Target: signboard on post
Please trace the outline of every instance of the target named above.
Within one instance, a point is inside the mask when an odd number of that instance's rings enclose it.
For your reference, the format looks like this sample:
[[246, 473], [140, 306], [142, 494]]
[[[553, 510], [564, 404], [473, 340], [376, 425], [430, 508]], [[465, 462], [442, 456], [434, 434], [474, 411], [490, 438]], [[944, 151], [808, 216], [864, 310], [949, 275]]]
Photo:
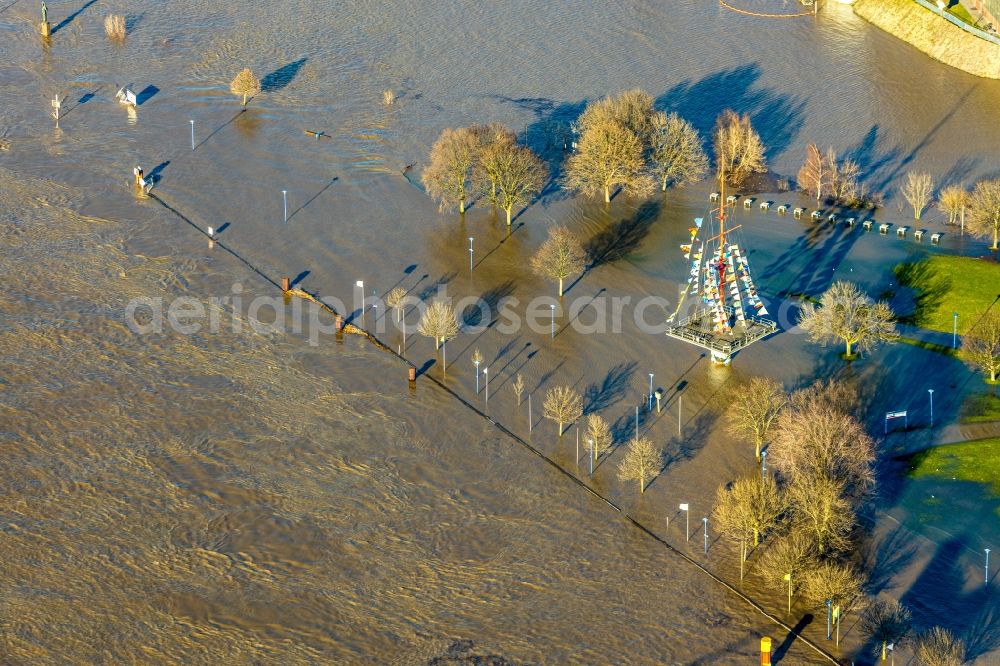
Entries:
[[899, 411], [895, 411], [887, 412], [885, 416], [884, 430], [884, 434], [887, 434], [888, 430], [889, 421], [900, 418], [904, 419], [904, 429], [908, 428], [907, 417], [907, 410], [901, 410]]

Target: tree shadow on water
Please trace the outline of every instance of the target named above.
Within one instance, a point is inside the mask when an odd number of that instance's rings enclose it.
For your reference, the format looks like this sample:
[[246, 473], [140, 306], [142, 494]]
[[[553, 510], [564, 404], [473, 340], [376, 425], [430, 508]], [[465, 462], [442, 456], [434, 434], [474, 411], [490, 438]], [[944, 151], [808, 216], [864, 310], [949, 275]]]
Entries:
[[583, 414], [591, 414], [609, 408], [626, 396], [628, 385], [637, 367], [637, 363], [633, 361], [620, 363], [611, 368], [600, 384], [591, 384], [586, 387], [583, 398]]
[[261, 92], [268, 92], [281, 90], [288, 86], [294, 79], [304, 64], [307, 62], [308, 58], [304, 57], [289, 63], [271, 72], [263, 77], [260, 82]]
[[781, 662], [794, 642], [801, 634], [808, 625], [812, 623], [814, 616], [806, 613], [792, 629], [778, 647], [772, 652], [772, 663], [777, 664]]
[[589, 259], [588, 270], [622, 259], [638, 249], [648, 234], [653, 224], [659, 216], [663, 204], [657, 200], [641, 204], [632, 217], [623, 219], [598, 232], [585, 243], [584, 247]]

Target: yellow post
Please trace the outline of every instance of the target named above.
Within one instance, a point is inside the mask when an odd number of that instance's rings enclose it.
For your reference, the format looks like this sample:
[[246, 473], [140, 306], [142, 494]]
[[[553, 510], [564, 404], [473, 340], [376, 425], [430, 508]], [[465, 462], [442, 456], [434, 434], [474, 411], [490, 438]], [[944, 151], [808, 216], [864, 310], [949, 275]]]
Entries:
[[762, 637], [760, 641], [760, 647], [761, 653], [760, 666], [771, 666], [771, 637]]

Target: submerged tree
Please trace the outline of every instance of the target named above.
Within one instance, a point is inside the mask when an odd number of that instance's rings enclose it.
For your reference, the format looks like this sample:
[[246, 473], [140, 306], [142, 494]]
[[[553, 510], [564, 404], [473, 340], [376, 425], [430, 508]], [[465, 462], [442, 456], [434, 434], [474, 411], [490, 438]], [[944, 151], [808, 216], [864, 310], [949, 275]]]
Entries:
[[570, 276], [582, 272], [586, 265], [586, 253], [582, 245], [576, 237], [563, 225], [550, 228], [548, 238], [530, 260], [531, 267], [538, 274], [544, 277], [558, 281], [558, 294], [562, 298], [564, 280]]
[[810, 143], [806, 149], [806, 159], [797, 176], [798, 182], [803, 191], [815, 197], [817, 202], [821, 201], [823, 195], [831, 188], [831, 170], [830, 161], [820, 150], [816, 144]]
[[473, 185], [477, 192], [486, 197], [494, 207], [499, 204], [498, 197], [497, 181], [498, 175], [496, 170], [502, 163], [488, 157], [494, 154], [517, 145], [517, 137], [515, 133], [501, 123], [491, 123], [484, 125], [473, 125], [470, 129], [477, 142], [477, 160], [473, 167], [472, 177]]
[[791, 605], [791, 601], [795, 591], [801, 588], [804, 582], [805, 573], [815, 565], [816, 555], [811, 541], [801, 533], [797, 531], [792, 531], [781, 538], [768, 549], [761, 558], [761, 567], [766, 580], [777, 587], [784, 587], [787, 591], [789, 612]]
[[800, 479], [789, 485], [788, 494], [798, 527], [812, 538], [818, 553], [822, 555], [845, 550], [849, 544], [849, 535], [854, 526], [855, 517], [850, 503], [844, 496], [845, 487], [841, 481], [832, 479], [824, 475], [820, 475], [807, 479]]
[[857, 419], [834, 408], [812, 404], [805, 410], [789, 409], [779, 418], [773, 439], [768, 449], [769, 462], [783, 477], [806, 491], [822, 479], [828, 479], [840, 485], [846, 497], [857, 499], [862, 497], [874, 484], [873, 464], [875, 459], [874, 442], [866, 433]]
[[469, 128], [446, 128], [432, 147], [428, 166], [422, 176], [422, 181], [429, 196], [439, 201], [441, 210], [446, 210], [457, 205], [460, 214], [464, 214], [468, 196], [472, 186], [472, 173], [478, 157], [479, 142], [475, 133]]
[[521, 404], [523, 392], [525, 387], [525, 384], [522, 376], [519, 372], [511, 386], [516, 396], [517, 403], [518, 407]]
[[647, 194], [653, 190], [653, 181], [647, 172], [642, 138], [619, 122], [608, 120], [585, 127], [581, 132], [576, 153], [568, 159], [566, 167], [566, 183], [570, 188], [578, 189], [588, 196], [603, 194], [604, 202], [610, 202], [612, 190], [620, 188], [628, 194], [639, 196]]
[[729, 488], [722, 486], [718, 489], [714, 511], [715, 521], [723, 535], [740, 545], [740, 576], [742, 581], [744, 569], [743, 564], [747, 558], [748, 545], [758, 546], [762, 535], [776, 525], [785, 508], [785, 500], [772, 477], [763, 478], [758, 474], [735, 480]]
[[875, 302], [860, 290], [855, 284], [847, 282], [836, 282], [821, 298], [819, 307], [809, 304], [804, 305], [799, 323], [814, 341], [821, 342], [840, 340], [846, 344], [846, 357], [850, 358], [853, 350], [866, 351], [874, 348], [881, 341], [897, 339], [892, 309], [883, 301]]
[[396, 319], [397, 323], [401, 321], [403, 308], [405, 304], [405, 299], [408, 291], [401, 287], [396, 287], [390, 291], [386, 298], [386, 304], [396, 311]]
[[587, 430], [586, 434], [594, 461], [596, 462], [600, 456], [609, 450], [613, 443], [613, 438], [611, 428], [607, 421], [603, 417], [598, 414], [589, 414], [587, 417]]
[[753, 440], [756, 460], [760, 460], [762, 447], [770, 430], [787, 403], [788, 398], [780, 383], [765, 377], [755, 377], [733, 390], [729, 408], [726, 413], [728, 429], [733, 434]]
[[934, 188], [932, 178], [929, 173], [908, 172], [906, 175], [906, 181], [901, 190], [903, 196], [913, 209], [915, 220], [920, 220], [923, 211], [931, 202]]
[[663, 468], [663, 456], [661, 451], [655, 447], [651, 440], [644, 437], [631, 439], [626, 446], [624, 456], [618, 466], [618, 479], [624, 482], [632, 480], [639, 481], [640, 494], [644, 493], [647, 479], [651, 479]]
[[708, 170], [708, 158], [702, 146], [702, 141], [696, 129], [687, 121], [675, 113], [667, 114], [661, 112], [653, 115], [650, 122], [649, 139], [649, 155], [651, 171], [661, 185], [661, 190], [665, 192], [669, 183], [679, 187], [699, 180], [704, 177]]
[[914, 651], [919, 666], [962, 666], [966, 661], [967, 654], [964, 642], [942, 627], [935, 626], [924, 632], [918, 637]]
[[819, 562], [813, 567], [805, 572], [803, 592], [809, 603], [816, 608], [823, 608], [828, 600], [830, 602], [837, 626], [837, 642], [839, 646], [839, 625], [846, 614], [864, 607], [867, 600], [864, 594], [865, 576], [851, 565], [826, 560]]
[[557, 423], [559, 437], [563, 434], [564, 425], [575, 422], [582, 416], [582, 398], [579, 393], [567, 386], [561, 386], [548, 390], [543, 406], [543, 413], [545, 417]]
[[1000, 239], [1000, 179], [983, 181], [977, 183], [969, 199], [969, 211], [967, 224], [971, 233], [977, 237], [993, 239], [991, 249], [998, 250]]
[[720, 176], [724, 175], [728, 182], [737, 187], [743, 186], [754, 173], [763, 173], [767, 171], [764, 145], [756, 131], [752, 127], [749, 115], [740, 116], [731, 110], [725, 110], [718, 119], [714, 137], [714, 144], [716, 163]]
[[894, 599], [880, 599], [873, 602], [863, 613], [860, 621], [862, 632], [878, 645], [876, 653], [881, 655], [881, 661], [886, 661], [888, 644], [900, 641], [910, 631], [910, 612], [898, 601]]
[[259, 94], [261, 90], [260, 82], [249, 68], [243, 68], [230, 83], [231, 94], [242, 96], [242, 104], [245, 108], [248, 98]]
[[973, 324], [962, 337], [961, 356], [968, 364], [981, 370], [988, 376], [991, 383], [995, 383], [1000, 372], [1000, 310], [991, 308], [986, 311], [973, 316]]
[[484, 150], [480, 158], [483, 171], [488, 174], [491, 200], [495, 200], [497, 205], [506, 212], [507, 226], [511, 225], [513, 210], [529, 203], [541, 190], [547, 177], [547, 169], [535, 153], [525, 146], [503, 142], [495, 142]]
[[949, 225], [954, 225], [961, 219], [963, 233], [964, 227], [965, 210], [968, 206], [969, 192], [961, 185], [952, 185], [942, 189], [940, 193], [937, 205], [939, 210], [947, 215]]
[[422, 335], [433, 338], [435, 342], [435, 349], [439, 349], [441, 344], [456, 336], [459, 331], [458, 321], [452, 306], [442, 301], [438, 301], [431, 304], [421, 319], [418, 329]]

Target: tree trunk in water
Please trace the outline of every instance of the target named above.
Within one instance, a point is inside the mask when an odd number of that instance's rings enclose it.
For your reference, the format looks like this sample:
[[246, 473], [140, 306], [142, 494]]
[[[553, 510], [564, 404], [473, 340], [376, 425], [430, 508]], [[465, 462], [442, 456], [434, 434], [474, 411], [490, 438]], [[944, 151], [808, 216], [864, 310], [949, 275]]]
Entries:
[[559, 433], [559, 437], [561, 437], [563, 433], [563, 424], [560, 420], [559, 425], [558, 431]]
[[465, 212], [465, 199], [464, 195], [460, 197], [459, 206], [459, 210], [460, 214], [464, 214]]
[[759, 531], [756, 527], [753, 530], [753, 543], [754, 547], [760, 546], [759, 545]]
[[244, 92], [242, 100], [242, 106], [245, 107], [247, 103], [247, 96]]
[[847, 340], [846, 343], [846, 356], [850, 358], [851, 354], [852, 345], [851, 341]]
[[440, 349], [440, 341], [436, 336], [435, 338], [435, 347], [436, 351]]
[[762, 442], [758, 439], [755, 444], [755, 457], [757, 461], [761, 461], [761, 456]]
[[740, 580], [743, 581], [744, 577], [744, 565], [746, 558], [746, 545], [745, 541], [741, 541], [741, 549], [740, 572]]
[[611, 198], [610, 197], [610, 188], [605, 186], [604, 191], [605, 199], [605, 203], [610, 203]]
[[506, 214], [507, 226], [509, 227], [512, 223], [512, 213], [511, 208], [507, 208], [506, 210]]
[[668, 177], [664, 176], [662, 182], [662, 186], [661, 191], [665, 192], [667, 187], [667, 178]]
[[994, 250], [998, 249], [998, 234], [1000, 234], [1000, 230], [996, 227], [994, 228], [993, 239], [993, 244], [992, 249], [995, 249]]
[[558, 288], [559, 293], [559, 297], [563, 297], [563, 278], [559, 278], [559, 290]]
[[644, 494], [644, 477], [640, 475], [640, 495]]
[[882, 641], [882, 646], [881, 661], [886, 661], [887, 654], [886, 649], [886, 645], [887, 645], [885, 641]]

